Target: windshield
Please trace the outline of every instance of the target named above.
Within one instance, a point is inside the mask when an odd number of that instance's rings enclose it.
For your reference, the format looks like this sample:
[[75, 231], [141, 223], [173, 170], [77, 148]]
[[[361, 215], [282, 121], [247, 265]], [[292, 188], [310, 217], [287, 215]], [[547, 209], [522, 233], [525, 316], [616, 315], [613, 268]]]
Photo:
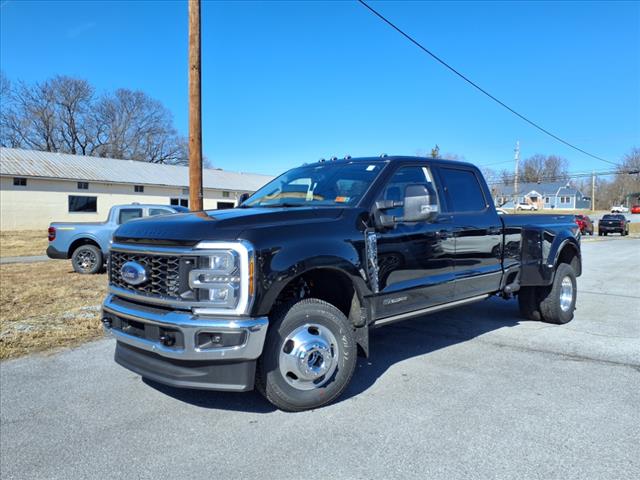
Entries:
[[279, 207], [302, 206], [352, 206], [357, 204], [384, 166], [384, 162], [374, 162], [337, 163], [333, 162], [324, 162], [292, 169], [264, 186], [243, 203], [241, 207]]

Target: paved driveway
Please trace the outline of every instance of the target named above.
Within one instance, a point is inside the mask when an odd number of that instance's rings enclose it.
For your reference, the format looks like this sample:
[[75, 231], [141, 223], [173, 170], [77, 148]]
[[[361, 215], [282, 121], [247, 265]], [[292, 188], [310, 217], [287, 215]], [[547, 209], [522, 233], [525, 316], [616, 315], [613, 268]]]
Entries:
[[640, 238], [584, 243], [585, 274], [579, 281], [578, 310], [574, 321], [563, 327], [519, 320], [515, 301], [495, 300], [379, 329], [374, 335], [372, 359], [360, 361], [353, 384], [340, 402], [317, 411], [292, 414], [276, 411], [257, 394], [226, 394], [174, 389], [147, 382], [112, 363], [113, 341], [105, 340], [51, 356], [35, 356], [1, 364], [1, 423], [0, 466], [3, 479], [150, 478], [279, 478], [409, 478], [424, 479], [487, 478], [593, 479], [640, 478]]

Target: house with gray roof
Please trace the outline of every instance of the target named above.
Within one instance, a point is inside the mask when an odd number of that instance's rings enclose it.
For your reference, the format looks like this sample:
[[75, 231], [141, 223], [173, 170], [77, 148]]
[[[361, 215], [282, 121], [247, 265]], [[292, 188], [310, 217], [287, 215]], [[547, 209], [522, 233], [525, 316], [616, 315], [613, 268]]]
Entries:
[[[138, 202], [138, 203], [188, 206], [189, 192], [189, 172], [186, 166], [167, 165], [136, 161], [7, 148], [0, 148], [0, 228], [4, 230], [35, 229], [45, 229], [51, 221], [103, 221], [112, 205]], [[241, 193], [252, 193], [271, 180], [272, 176], [216, 169], [203, 169], [204, 209], [234, 208]]]
[[538, 183], [533, 182], [529, 183], [519, 183], [517, 194], [513, 184], [507, 185], [495, 185], [492, 189], [495, 204], [504, 208], [515, 208], [518, 203], [523, 203], [533, 205], [539, 210], [546, 209], [561, 209], [568, 210], [589, 209], [591, 205], [591, 198], [583, 194], [579, 189], [567, 182], [552, 182]]

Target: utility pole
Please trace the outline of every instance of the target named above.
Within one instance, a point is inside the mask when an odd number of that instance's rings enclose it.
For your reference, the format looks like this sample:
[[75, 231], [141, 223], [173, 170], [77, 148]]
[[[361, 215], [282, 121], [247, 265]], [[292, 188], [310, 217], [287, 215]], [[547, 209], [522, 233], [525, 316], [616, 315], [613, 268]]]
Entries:
[[202, 157], [201, 104], [201, 41], [200, 0], [188, 0], [189, 26], [189, 142], [189, 183], [190, 211], [203, 211]]
[[591, 196], [591, 210], [595, 212], [595, 181], [596, 177], [595, 175], [595, 171], [592, 171], [592, 180], [591, 191], [592, 189]]
[[514, 157], [515, 163], [515, 168], [514, 191], [514, 197], [515, 195], [514, 204], [514, 208], [516, 208], [519, 202], [518, 195], [519, 166], [520, 152], [520, 146], [519, 141], [516, 141], [516, 146], [514, 151], [515, 153]]

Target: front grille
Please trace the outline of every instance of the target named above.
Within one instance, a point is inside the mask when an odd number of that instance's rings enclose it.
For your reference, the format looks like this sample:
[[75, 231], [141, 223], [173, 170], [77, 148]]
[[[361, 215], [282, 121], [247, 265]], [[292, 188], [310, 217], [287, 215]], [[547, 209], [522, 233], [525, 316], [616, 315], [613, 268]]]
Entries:
[[[112, 251], [110, 255], [110, 283], [115, 286], [139, 294], [173, 300], [180, 300], [193, 299], [193, 294], [188, 285], [188, 272], [196, 266], [197, 257], [143, 254]], [[130, 261], [135, 262], [145, 267], [148, 280], [140, 285], [131, 285], [122, 278], [121, 269], [124, 264]]]

